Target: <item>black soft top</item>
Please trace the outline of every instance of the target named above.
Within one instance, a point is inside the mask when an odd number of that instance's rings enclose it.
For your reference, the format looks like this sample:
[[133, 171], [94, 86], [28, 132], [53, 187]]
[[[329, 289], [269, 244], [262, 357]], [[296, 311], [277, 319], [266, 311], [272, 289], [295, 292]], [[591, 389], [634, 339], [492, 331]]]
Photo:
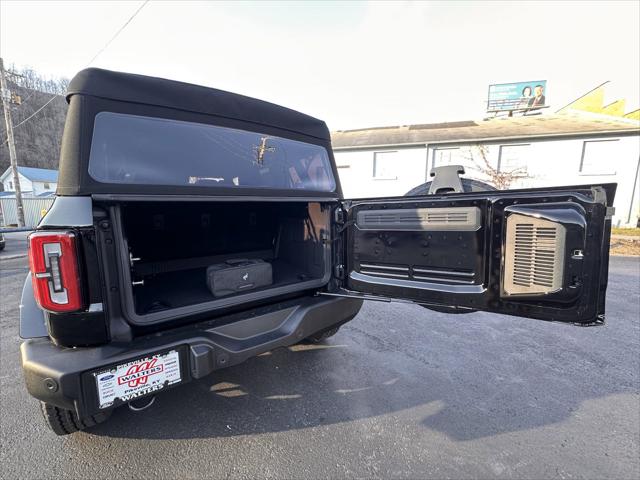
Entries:
[[84, 95], [133, 103], [151, 105], [211, 115], [269, 126], [314, 137], [320, 139], [330, 141], [329, 129], [323, 121], [290, 109], [264, 101], [229, 92], [182, 82], [134, 74], [117, 72], [95, 68], [81, 70], [71, 81], [66, 96], [68, 103], [73, 95]]
[[341, 193], [336, 166], [333, 158], [329, 130], [323, 121], [281, 106], [249, 97], [211, 88], [170, 80], [93, 68], [89, 68], [79, 72], [70, 83], [66, 97], [69, 105], [62, 142], [57, 195], [125, 194], [130, 195], [147, 195], [264, 196], [297, 197], [308, 196], [310, 192], [304, 189], [244, 188], [207, 185], [162, 185], [142, 183], [107, 183], [98, 181], [89, 174], [90, 154], [96, 115], [107, 112], [206, 124], [280, 137], [321, 146], [327, 151], [336, 187], [332, 192], [313, 192], [314, 197], [340, 197]]

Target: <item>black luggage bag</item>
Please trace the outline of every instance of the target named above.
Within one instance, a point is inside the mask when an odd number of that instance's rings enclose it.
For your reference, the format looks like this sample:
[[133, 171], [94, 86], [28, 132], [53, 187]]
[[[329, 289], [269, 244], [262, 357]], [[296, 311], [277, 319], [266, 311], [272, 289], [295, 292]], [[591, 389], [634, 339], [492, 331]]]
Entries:
[[271, 285], [273, 282], [271, 264], [261, 259], [233, 259], [225, 262], [209, 266], [206, 271], [208, 288], [215, 297], [220, 297]]

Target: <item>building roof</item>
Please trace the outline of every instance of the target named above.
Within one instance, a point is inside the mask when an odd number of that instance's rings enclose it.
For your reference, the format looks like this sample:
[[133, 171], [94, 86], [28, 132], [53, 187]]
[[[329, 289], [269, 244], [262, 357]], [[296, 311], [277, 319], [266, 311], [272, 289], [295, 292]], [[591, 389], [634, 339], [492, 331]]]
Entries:
[[[56, 183], [58, 178], [58, 170], [28, 167], [22, 166], [18, 166], [18, 170], [21, 175], [30, 180], [34, 181]], [[11, 172], [11, 167], [8, 167], [5, 171], [0, 177], [3, 181]]]
[[332, 132], [332, 145], [335, 150], [361, 148], [410, 145], [420, 145], [436, 143], [462, 143], [541, 138], [603, 135], [608, 134], [627, 135], [640, 134], [640, 122], [623, 118], [597, 114], [579, 113], [571, 111], [566, 113], [529, 116], [493, 118], [486, 120], [439, 123], [371, 128], [352, 130], [341, 130]]

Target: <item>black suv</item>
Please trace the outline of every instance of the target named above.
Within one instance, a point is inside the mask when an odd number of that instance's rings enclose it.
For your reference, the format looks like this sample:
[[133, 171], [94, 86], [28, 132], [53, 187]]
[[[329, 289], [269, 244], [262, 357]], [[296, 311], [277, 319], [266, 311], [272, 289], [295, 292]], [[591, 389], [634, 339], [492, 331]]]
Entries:
[[[611, 216], [615, 185], [595, 185], [525, 190], [439, 193], [406, 197], [346, 200], [342, 196], [326, 123], [276, 105], [227, 92], [156, 78], [88, 68], [72, 79], [67, 96], [69, 106], [62, 145], [56, 201], [29, 240], [30, 276], [26, 279], [21, 304], [22, 363], [28, 392], [41, 401], [45, 420], [56, 434], [68, 434], [105, 420], [114, 408], [127, 403], [143, 409], [158, 393], [273, 349], [306, 340], [321, 342], [358, 313], [363, 300], [409, 300], [433, 309], [459, 313], [479, 310], [584, 325], [603, 324]], [[260, 281], [250, 280], [260, 268]]]

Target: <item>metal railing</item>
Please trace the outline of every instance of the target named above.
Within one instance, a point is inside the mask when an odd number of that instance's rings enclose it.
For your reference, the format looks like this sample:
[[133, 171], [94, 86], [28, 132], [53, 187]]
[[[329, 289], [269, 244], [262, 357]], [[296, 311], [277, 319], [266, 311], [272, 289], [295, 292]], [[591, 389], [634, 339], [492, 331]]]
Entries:
[[29, 231], [35, 228], [54, 201], [54, 197], [40, 198], [31, 198], [27, 197], [23, 199], [25, 223], [25, 227], [10, 227], [18, 224], [17, 217], [17, 207], [15, 198], [0, 198], [0, 212], [2, 215], [2, 226], [0, 226], [0, 231], [4, 232], [15, 231]]

